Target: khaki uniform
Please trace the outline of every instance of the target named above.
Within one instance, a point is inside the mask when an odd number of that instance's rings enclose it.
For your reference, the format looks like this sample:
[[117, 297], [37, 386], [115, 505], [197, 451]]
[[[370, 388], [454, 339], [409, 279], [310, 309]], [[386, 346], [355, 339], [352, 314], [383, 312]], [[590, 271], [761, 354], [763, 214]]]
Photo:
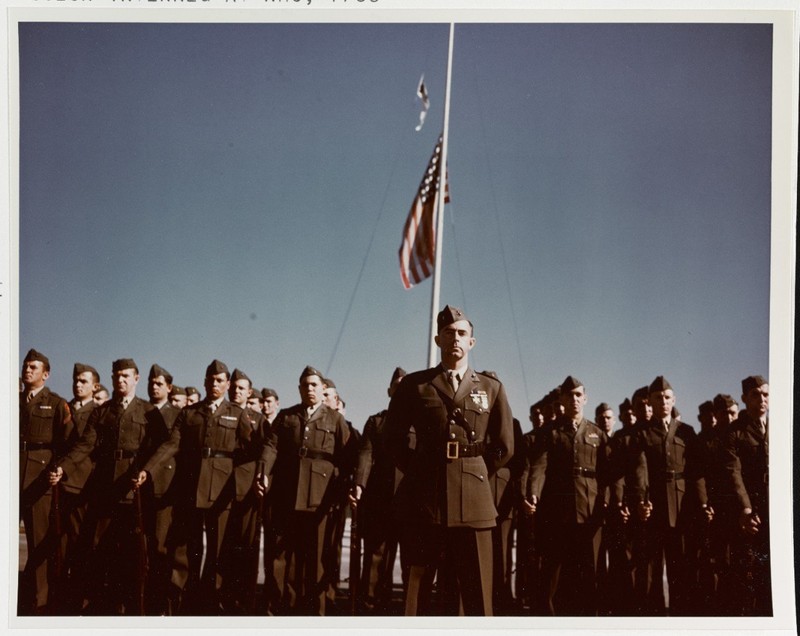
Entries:
[[182, 409], [175, 421], [168, 440], [159, 447], [143, 469], [149, 473], [173, 457], [177, 458], [177, 470], [173, 486], [176, 490], [172, 528], [176, 548], [172, 584], [173, 605], [177, 613], [214, 614], [219, 612], [219, 591], [222, 584], [222, 572], [220, 566], [220, 551], [235, 490], [233, 477], [235, 455], [250, 444], [249, 422], [245, 419], [241, 408], [224, 399], [212, 414], [208, 399]]
[[[55, 550], [57, 543], [50, 526], [52, 499], [52, 490], [48, 482], [48, 468], [64, 453], [75, 433], [74, 422], [66, 401], [44, 386], [30, 402], [26, 402], [25, 395], [21, 393], [19, 402], [20, 424], [19, 428], [20, 446], [19, 466], [20, 470], [20, 517], [24, 523], [28, 557], [23, 574], [18, 601], [19, 614], [27, 614], [46, 611], [48, 604], [54, 609], [49, 593], [49, 584], [56, 584], [56, 563]], [[64, 461], [63, 468], [69, 475], [78, 474], [79, 468], [76, 464]], [[61, 537], [57, 539], [61, 551]]]
[[746, 508], [751, 508], [761, 521], [758, 534], [750, 538], [737, 531], [734, 536], [734, 565], [738, 586], [737, 595], [738, 613], [745, 615], [772, 616], [772, 605], [770, 571], [771, 565], [768, 483], [769, 479], [768, 427], [765, 433], [761, 432], [760, 424], [745, 411], [732, 423], [723, 453], [730, 486], [733, 490], [735, 501], [734, 505], [736, 518]]
[[[460, 597], [464, 612], [470, 615], [492, 615], [492, 561], [491, 528], [496, 525], [497, 512], [489, 478], [510, 460], [514, 450], [512, 417], [502, 382], [468, 368], [456, 393], [448, 382], [444, 368], [440, 366], [407, 375], [399, 385], [391, 401], [386, 423], [390, 452], [396, 465], [405, 475], [396, 493], [396, 509], [401, 528], [401, 548], [403, 559], [410, 567], [406, 590], [406, 614], [426, 614], [429, 610], [433, 577], [438, 568], [445, 583], [445, 595]], [[412, 454], [408, 447], [408, 433], [413, 425], [416, 436], [416, 447]]]
[[[584, 418], [574, 428], [572, 419], [562, 416], [556, 420], [553, 426], [537, 436], [533, 464], [528, 475], [527, 498], [536, 497], [540, 502], [537, 509], [537, 529], [542, 535], [543, 610], [550, 615], [593, 615], [596, 611], [596, 567], [600, 543], [600, 530], [606, 510], [605, 491], [609, 473], [607, 436], [598, 426]], [[562, 600], [556, 604], [557, 592]]]
[[280, 411], [271, 429], [271, 439], [265, 447], [262, 458], [266, 474], [272, 474], [271, 494], [271, 517], [275, 534], [272, 559], [272, 572], [268, 574], [269, 611], [278, 614], [325, 614], [325, 582], [322, 564], [326, 515], [331, 502], [332, 491], [329, 487], [344, 458], [343, 453], [349, 437], [349, 429], [342, 415], [324, 405], [320, 405], [309, 418], [305, 406], [297, 405]]

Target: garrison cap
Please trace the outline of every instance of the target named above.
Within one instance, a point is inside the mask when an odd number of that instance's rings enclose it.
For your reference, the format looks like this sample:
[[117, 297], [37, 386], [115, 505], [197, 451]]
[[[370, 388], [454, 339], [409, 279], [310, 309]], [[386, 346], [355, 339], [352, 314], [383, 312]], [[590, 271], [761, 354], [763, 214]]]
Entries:
[[317, 375], [322, 381], [323, 377], [322, 373], [315, 368], [309, 365], [305, 367], [300, 376], [299, 380], [302, 381], [306, 377]]
[[176, 385], [172, 385], [172, 390], [171, 390], [169, 395], [171, 396], [178, 395], [186, 395], [186, 391], [185, 389], [181, 387]]
[[716, 397], [714, 402], [710, 401], [706, 401], [699, 405], [698, 409], [700, 415], [712, 415], [715, 408]]
[[465, 320], [469, 321], [463, 311], [459, 308], [446, 305], [444, 309], [437, 314], [437, 333], [445, 327], [453, 323], [461, 320]]
[[648, 400], [649, 398], [649, 389], [646, 385], [635, 390], [632, 397], [632, 401], [636, 401], [637, 399]]
[[559, 400], [560, 394], [560, 388], [556, 387], [549, 392], [542, 400], [545, 404], [554, 402]]
[[567, 376], [560, 386], [560, 392], [568, 392], [578, 388], [584, 386], [583, 382], [571, 375]]
[[328, 378], [322, 378], [322, 381], [324, 385], [328, 388], [337, 389], [336, 385], [333, 380], [332, 380]]
[[138, 367], [133, 359], [128, 358], [118, 359], [112, 362], [112, 372], [116, 372], [129, 369], [134, 369], [137, 374], [139, 372]]
[[607, 403], [603, 402], [602, 402], [596, 407], [595, 412], [596, 416], [601, 414], [608, 410], [613, 410]]
[[93, 395], [95, 395], [102, 392], [110, 393], [107, 388], [103, 385], [102, 384], [98, 384], [95, 388], [93, 392]]
[[187, 396], [198, 394], [199, 396], [199, 392], [198, 389], [192, 386], [188, 386], [185, 388], [185, 392]]
[[713, 408], [717, 410], [726, 410], [732, 406], [737, 405], [737, 402], [730, 395], [726, 394], [717, 394], [713, 400]]
[[659, 392], [661, 391], [672, 390], [672, 386], [669, 383], [664, 376], [657, 376], [654, 380], [649, 387], [649, 393]]
[[95, 377], [99, 378], [99, 375], [96, 369], [92, 366], [81, 363], [75, 363], [73, 367], [73, 379], [80, 375], [84, 373], [89, 372]]
[[27, 353], [23, 361], [23, 362], [29, 362], [38, 361], [42, 362], [46, 370], [49, 370], [50, 366], [49, 359], [43, 354], [39, 352], [34, 349], [30, 349]]
[[754, 376], [749, 376], [742, 381], [742, 393], [746, 395], [748, 393], [752, 390], [761, 386], [767, 384], [767, 380], [762, 376], [756, 375]]
[[621, 404], [620, 403], [619, 408], [620, 412], [628, 410], [632, 410], [632, 404], [630, 399], [629, 398], [625, 398]]
[[262, 399], [266, 399], [269, 397], [273, 397], [277, 400], [279, 400], [278, 394], [277, 393], [274, 389], [268, 388], [263, 388], [261, 391]]
[[153, 364], [150, 369], [148, 379], [151, 380], [160, 376], [163, 376], [167, 384], [172, 384], [173, 380], [173, 376], [167, 371], [162, 367], [157, 364]]
[[396, 367], [391, 377], [390, 384], [394, 384], [398, 380], [404, 377], [407, 375], [406, 371], [400, 367]]
[[225, 374], [227, 378], [230, 378], [230, 373], [228, 368], [226, 364], [216, 359], [209, 364], [206, 370], [205, 376], [207, 377], [217, 375], [223, 373]]
[[237, 368], [235, 368], [230, 378], [233, 383], [239, 380], [246, 380], [252, 387], [252, 382], [248, 376], [244, 372]]

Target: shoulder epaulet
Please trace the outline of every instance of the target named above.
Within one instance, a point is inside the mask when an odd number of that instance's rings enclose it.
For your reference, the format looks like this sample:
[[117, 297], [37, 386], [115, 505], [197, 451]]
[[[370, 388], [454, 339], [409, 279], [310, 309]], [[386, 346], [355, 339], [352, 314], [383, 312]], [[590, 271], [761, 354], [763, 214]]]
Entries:
[[488, 371], [476, 371], [476, 373], [495, 382], [502, 384], [502, 383], [494, 372]]

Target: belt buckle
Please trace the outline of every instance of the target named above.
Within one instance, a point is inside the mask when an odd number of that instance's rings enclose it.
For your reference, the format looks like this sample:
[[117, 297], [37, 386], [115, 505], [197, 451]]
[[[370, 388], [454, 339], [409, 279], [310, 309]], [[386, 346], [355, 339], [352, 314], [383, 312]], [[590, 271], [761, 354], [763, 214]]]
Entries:
[[115, 449], [114, 454], [114, 458], [117, 462], [118, 461], [123, 459], [123, 450], [121, 449]]
[[448, 441], [446, 448], [446, 455], [447, 459], [459, 459], [459, 441]]
[[211, 457], [212, 449], [209, 447], [203, 447], [201, 453], [201, 458], [205, 459]]
[[298, 455], [301, 459], [306, 457], [308, 452], [308, 448], [303, 446], [301, 446], [298, 450]]

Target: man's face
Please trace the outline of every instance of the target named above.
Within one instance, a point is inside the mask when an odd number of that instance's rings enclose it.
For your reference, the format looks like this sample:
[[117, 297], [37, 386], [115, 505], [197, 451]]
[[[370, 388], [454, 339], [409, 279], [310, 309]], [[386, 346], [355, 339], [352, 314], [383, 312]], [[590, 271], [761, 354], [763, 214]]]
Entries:
[[537, 429], [543, 425], [545, 420], [544, 416], [541, 409], [536, 408], [529, 411], [529, 418], [534, 430]]
[[645, 398], [637, 397], [633, 404], [636, 421], [649, 422], [653, 415], [653, 408], [649, 400]]
[[199, 393], [194, 393], [190, 395], [187, 395], [187, 404], [189, 405], [194, 404], [199, 402], [200, 398], [200, 397]]
[[632, 409], [625, 409], [620, 412], [620, 420], [625, 427], [635, 424], [637, 418], [636, 417]]
[[717, 425], [717, 420], [714, 413], [703, 412], [698, 414], [698, 419], [701, 424], [701, 427], [703, 430], [713, 428]]
[[764, 384], [759, 387], [754, 388], [742, 396], [747, 412], [753, 417], [759, 419], [763, 417], [767, 414], [769, 407], [769, 384]]
[[323, 400], [323, 384], [321, 378], [315, 375], [303, 377], [299, 385], [300, 398], [304, 406], [315, 406]]
[[96, 385], [92, 372], [87, 371], [74, 376], [72, 388], [74, 397], [82, 402], [86, 401], [92, 397]]
[[249, 382], [244, 379], [239, 379], [232, 383], [230, 387], [230, 395], [229, 397], [231, 401], [240, 406], [245, 406], [251, 393], [251, 387]]
[[277, 413], [279, 406], [279, 401], [273, 396], [267, 396], [263, 401], [263, 412], [266, 417], [270, 418]]
[[674, 392], [670, 389], [651, 392], [649, 396], [649, 400], [652, 407], [652, 412], [654, 416], [660, 419], [664, 419], [671, 416], [671, 412], [675, 404], [675, 399]]
[[728, 425], [734, 421], [738, 418], [739, 407], [738, 404], [732, 404], [725, 409], [716, 411], [715, 413], [717, 421], [724, 425]]
[[561, 403], [564, 408], [564, 414], [571, 419], [576, 419], [582, 416], [584, 407], [587, 401], [587, 397], [583, 385], [569, 391], [562, 390], [560, 396]]
[[206, 376], [204, 383], [207, 397], [214, 401], [225, 396], [230, 387], [230, 382], [225, 372]]
[[132, 368], [118, 370], [113, 373], [113, 378], [114, 390], [116, 394], [122, 397], [131, 397], [135, 395], [135, 391], [139, 378], [139, 374]]
[[35, 360], [37, 361], [27, 361], [23, 363], [22, 374], [22, 380], [23, 384], [28, 391], [37, 389], [43, 386], [49, 376], [49, 371], [46, 371], [43, 361]]
[[173, 386], [167, 382], [163, 375], [160, 375], [149, 380], [148, 387], [148, 394], [151, 401], [158, 404], [168, 400], [169, 394]]
[[610, 434], [613, 429], [615, 422], [615, 417], [614, 413], [612, 409], [607, 409], [598, 415], [598, 420], [596, 423], [600, 428], [606, 432], [606, 434]]
[[255, 394], [257, 393], [253, 392], [247, 400], [247, 407], [253, 411], [260, 414], [262, 412], [260, 396]]
[[184, 394], [174, 394], [170, 399], [170, 403], [174, 406], [178, 408], [184, 408], [187, 404], [187, 396]]
[[323, 388], [323, 404], [334, 410], [338, 410], [339, 404], [338, 391], [334, 388]]
[[98, 391], [93, 394], [93, 400], [97, 406], [104, 404], [109, 399], [109, 395], [107, 391], [103, 390], [102, 391]]
[[472, 337], [472, 329], [468, 321], [464, 320], [460, 320], [442, 328], [434, 339], [441, 352], [442, 360], [451, 366], [454, 366], [463, 360], [467, 359], [469, 351], [473, 348], [476, 339]]

